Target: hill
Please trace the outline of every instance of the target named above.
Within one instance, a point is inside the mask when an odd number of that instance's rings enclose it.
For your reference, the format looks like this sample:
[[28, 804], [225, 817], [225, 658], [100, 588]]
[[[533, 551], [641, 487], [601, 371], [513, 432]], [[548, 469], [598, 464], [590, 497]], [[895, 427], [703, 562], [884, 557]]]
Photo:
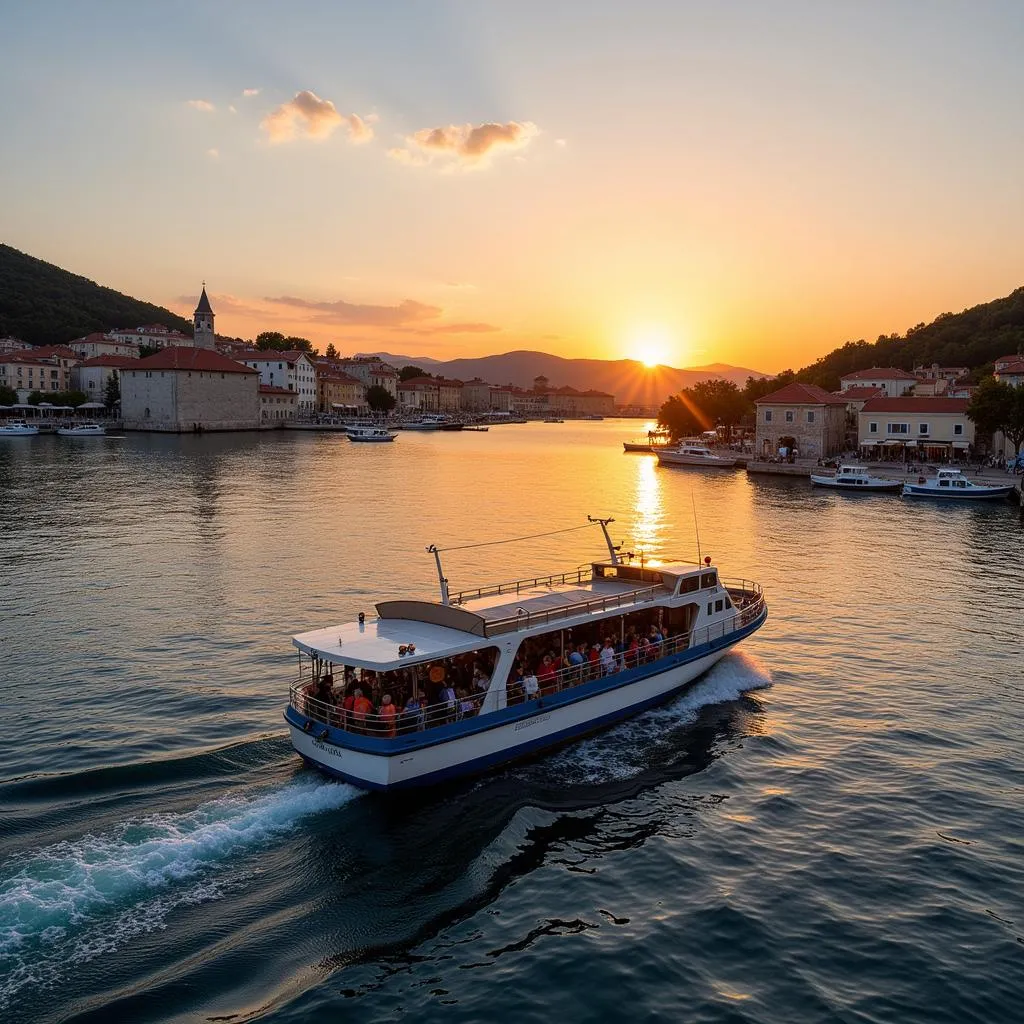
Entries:
[[112, 328], [159, 323], [191, 335], [193, 327], [189, 321], [157, 305], [140, 301], [21, 252], [0, 243], [0, 337], [10, 335], [32, 344], [60, 344], [95, 331], [106, 331]]
[[848, 342], [797, 373], [797, 379], [832, 390], [838, 390], [840, 376], [854, 371], [879, 366], [911, 370], [918, 365], [967, 366], [975, 380], [991, 371], [994, 360], [1001, 356], [1024, 350], [1024, 286], [1005, 297], [972, 307], [960, 313], [943, 313], [929, 324], [919, 324], [902, 335], [880, 336], [874, 344], [864, 341]]
[[398, 368], [408, 364], [417, 365], [431, 373], [464, 380], [478, 377], [491, 383], [530, 387], [538, 375], [545, 375], [553, 386], [571, 385], [581, 390], [594, 389], [614, 394], [617, 404], [660, 406], [667, 396], [699, 381], [714, 378], [729, 379], [742, 386], [748, 377], [765, 377], [760, 371], [720, 364], [705, 367], [681, 369], [664, 366], [649, 368], [634, 360], [569, 359], [543, 352], [523, 350], [471, 359], [466, 358], [444, 361], [386, 353], [373, 353]]

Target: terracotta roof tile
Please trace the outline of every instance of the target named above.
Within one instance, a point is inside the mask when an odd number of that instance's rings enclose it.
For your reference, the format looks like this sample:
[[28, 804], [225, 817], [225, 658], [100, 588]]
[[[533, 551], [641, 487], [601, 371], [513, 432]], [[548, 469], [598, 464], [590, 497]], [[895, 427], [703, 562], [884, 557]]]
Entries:
[[756, 405], [768, 404], [819, 405], [846, 405], [846, 399], [838, 396], [815, 385], [793, 381], [777, 391], [756, 400]]
[[138, 361], [133, 368], [145, 370], [193, 370], [213, 372], [230, 372], [256, 375], [257, 371], [210, 349], [190, 347], [167, 347], [156, 353]]
[[914, 380], [919, 379], [913, 373], [892, 367], [876, 367], [852, 372], [841, 376], [841, 381], [852, 380], [870, 380], [874, 379], [883, 380]]
[[897, 398], [879, 397], [867, 401], [862, 409], [863, 413], [876, 412], [899, 413], [965, 413], [968, 405], [968, 399], [943, 397], [901, 397]]

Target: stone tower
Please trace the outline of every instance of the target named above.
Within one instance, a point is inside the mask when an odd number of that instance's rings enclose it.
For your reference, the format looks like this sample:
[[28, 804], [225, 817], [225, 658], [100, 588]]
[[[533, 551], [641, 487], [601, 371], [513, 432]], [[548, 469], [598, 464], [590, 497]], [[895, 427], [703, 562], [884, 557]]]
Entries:
[[198, 348], [215, 349], [214, 314], [205, 290], [205, 282], [203, 282], [202, 293], [194, 313], [194, 345]]

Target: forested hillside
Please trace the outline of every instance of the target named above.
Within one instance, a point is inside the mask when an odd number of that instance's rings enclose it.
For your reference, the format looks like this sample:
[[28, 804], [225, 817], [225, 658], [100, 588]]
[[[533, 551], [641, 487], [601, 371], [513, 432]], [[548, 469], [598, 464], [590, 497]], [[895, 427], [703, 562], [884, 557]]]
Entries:
[[796, 373], [798, 379], [831, 390], [838, 390], [840, 376], [860, 369], [891, 366], [909, 370], [919, 365], [968, 366], [975, 381], [991, 371], [993, 361], [1000, 356], [1021, 351], [1024, 346], [1024, 286], [1005, 297], [976, 306], [956, 314], [944, 313], [929, 324], [920, 324], [901, 335], [881, 336], [874, 344], [863, 341], [849, 342]]
[[161, 307], [135, 299], [30, 256], [0, 243], [0, 337], [10, 335], [32, 344], [61, 344], [91, 332], [156, 323], [191, 334], [191, 323]]

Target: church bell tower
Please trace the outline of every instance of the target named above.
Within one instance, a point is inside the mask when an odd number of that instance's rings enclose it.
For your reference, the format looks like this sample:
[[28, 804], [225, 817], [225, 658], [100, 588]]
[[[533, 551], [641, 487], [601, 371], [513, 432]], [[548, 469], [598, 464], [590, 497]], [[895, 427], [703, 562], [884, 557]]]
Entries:
[[203, 289], [198, 303], [194, 313], [194, 345], [198, 348], [215, 349], [214, 314], [205, 289], [205, 282], [203, 282]]

